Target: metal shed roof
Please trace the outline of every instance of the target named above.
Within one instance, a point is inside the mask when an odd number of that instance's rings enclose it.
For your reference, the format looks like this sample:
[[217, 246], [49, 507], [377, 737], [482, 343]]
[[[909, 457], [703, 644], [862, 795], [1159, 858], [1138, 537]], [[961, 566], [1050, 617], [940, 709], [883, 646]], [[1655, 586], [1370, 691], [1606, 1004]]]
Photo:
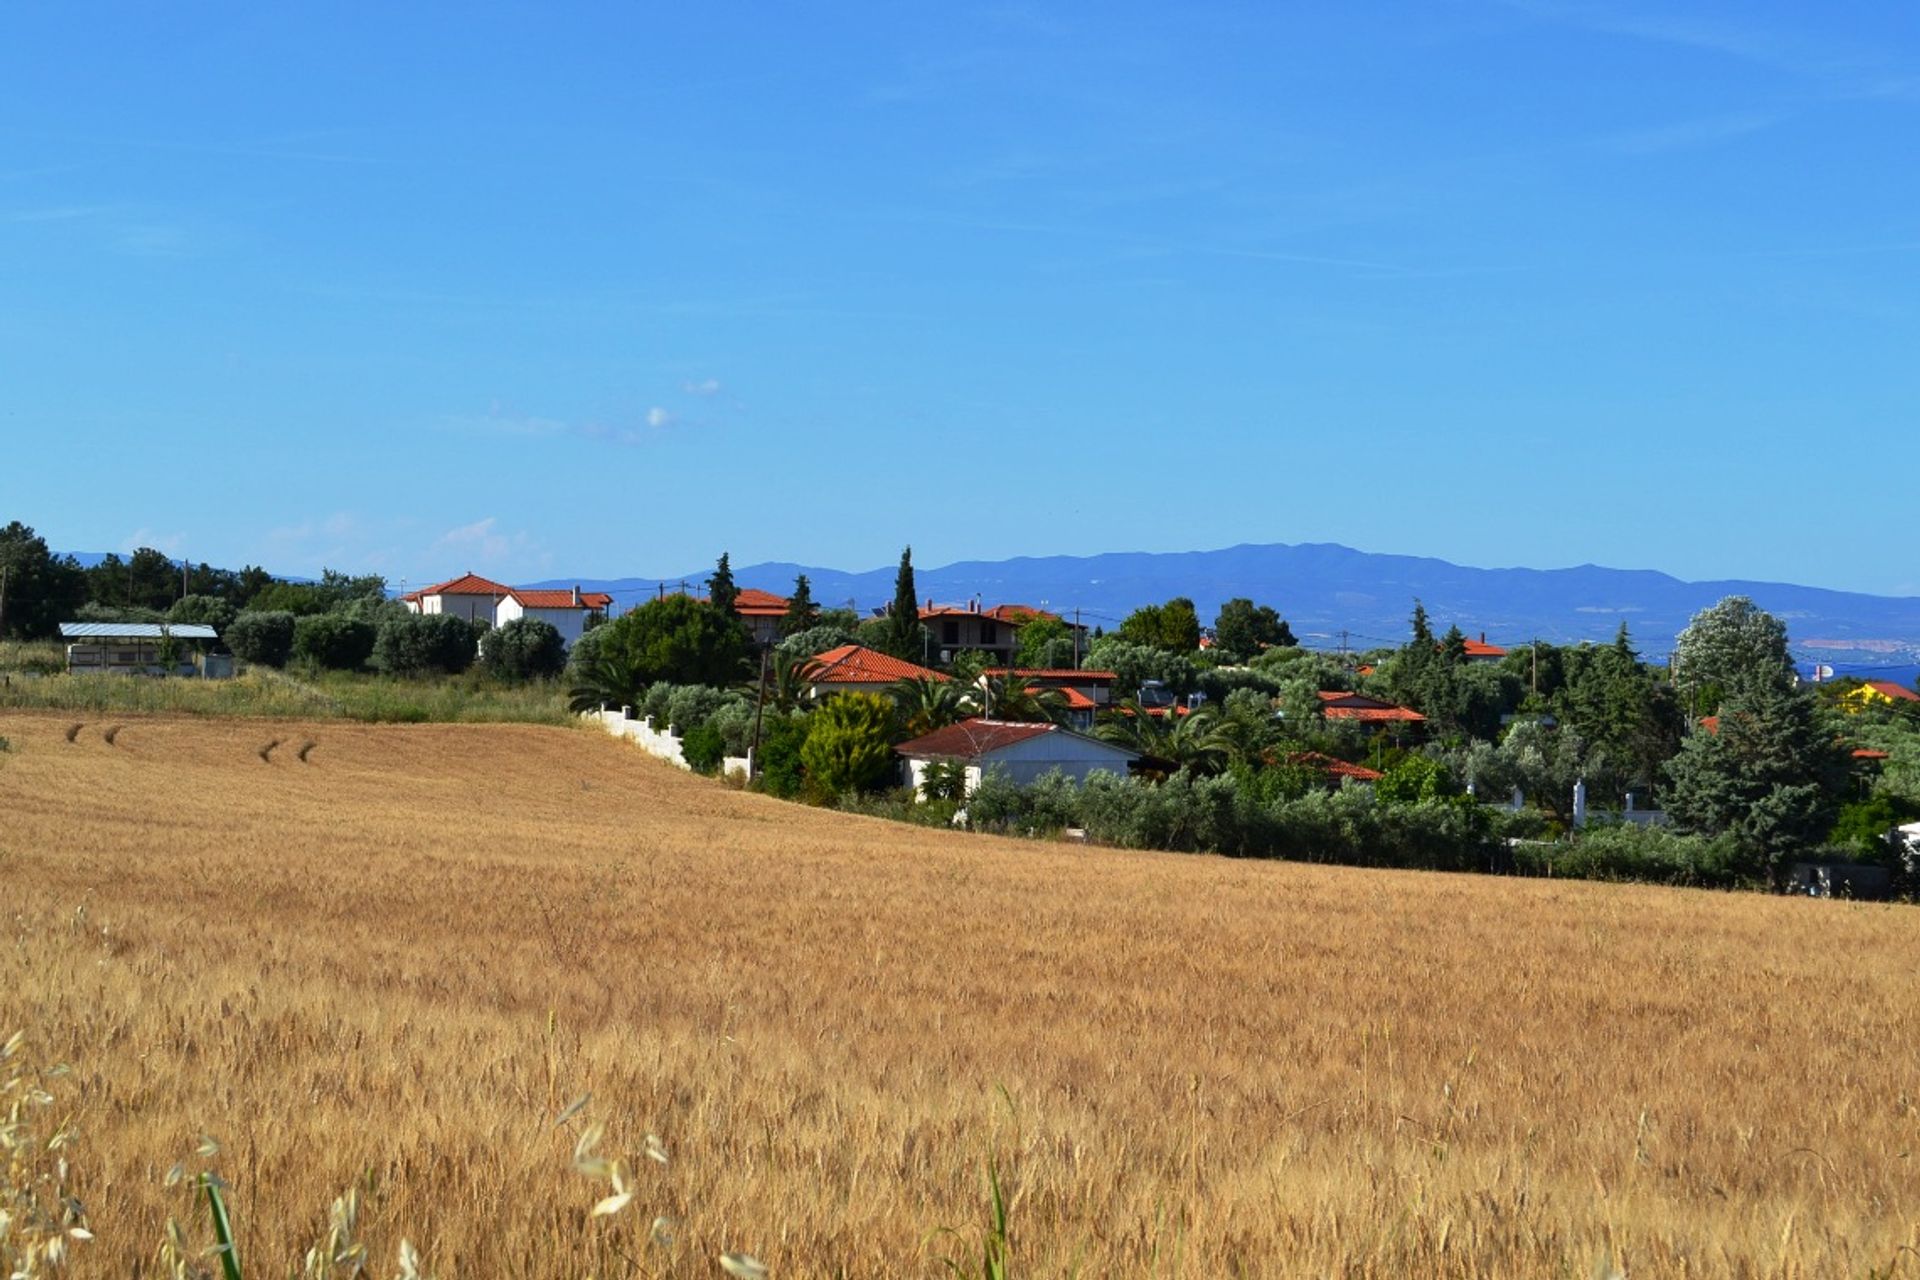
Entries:
[[198, 639], [213, 640], [218, 638], [215, 628], [202, 624], [166, 624], [99, 622], [65, 622], [60, 624], [60, 632], [63, 638], [71, 640], [99, 639], [112, 640], [159, 639], [169, 633], [177, 639]]

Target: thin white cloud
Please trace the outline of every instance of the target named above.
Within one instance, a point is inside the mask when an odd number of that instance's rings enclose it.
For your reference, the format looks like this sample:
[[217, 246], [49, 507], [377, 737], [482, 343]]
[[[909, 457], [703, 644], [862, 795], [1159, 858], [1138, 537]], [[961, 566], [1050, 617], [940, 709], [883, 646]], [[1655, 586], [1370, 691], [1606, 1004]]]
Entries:
[[648, 409], [645, 419], [648, 426], [655, 429], [661, 429], [671, 425], [678, 420], [675, 415], [663, 407], [655, 406]]
[[105, 205], [65, 205], [19, 209], [0, 215], [0, 220], [10, 224], [23, 224], [52, 223], [88, 220], [110, 215], [116, 212], [115, 206]]
[[1841, 43], [1809, 30], [1791, 31], [1743, 18], [1733, 20], [1689, 11], [1683, 4], [1666, 11], [1647, 5], [1582, 3], [1577, 0], [1498, 0], [1506, 7], [1540, 20], [1556, 22], [1593, 32], [1720, 55], [1818, 82], [1844, 96], [1908, 98], [1920, 88], [1920, 79], [1907, 68], [1890, 64], [1883, 49]]
[[508, 532], [501, 529], [497, 516], [488, 516], [474, 522], [447, 530], [432, 543], [433, 551], [462, 553], [485, 562], [498, 562], [530, 548], [532, 539], [522, 531]]
[[710, 396], [717, 395], [723, 388], [719, 379], [712, 377], [708, 377], [703, 379], [686, 381], [683, 385], [683, 390], [689, 394], [699, 396]]
[[1782, 118], [1774, 113], [1742, 112], [1679, 121], [1669, 124], [1608, 135], [1598, 141], [1602, 149], [1628, 155], [1649, 155], [1697, 148], [1733, 140], [1759, 132], [1778, 122]]
[[122, 542], [122, 550], [128, 553], [144, 548], [151, 548], [176, 557], [185, 546], [186, 536], [184, 532], [161, 533], [144, 526], [128, 534]]

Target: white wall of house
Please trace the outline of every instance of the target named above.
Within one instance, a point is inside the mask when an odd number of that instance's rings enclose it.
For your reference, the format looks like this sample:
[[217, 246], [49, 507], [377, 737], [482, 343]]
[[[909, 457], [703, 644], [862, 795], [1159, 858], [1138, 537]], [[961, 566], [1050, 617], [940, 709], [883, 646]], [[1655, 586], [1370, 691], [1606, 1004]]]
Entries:
[[524, 616], [548, 622], [554, 626], [569, 649], [584, 633], [588, 610], [584, 608], [525, 608], [513, 597], [502, 599], [491, 619], [496, 625], [501, 625]]
[[447, 614], [469, 620], [492, 624], [495, 619], [495, 597], [488, 595], [453, 594], [453, 595], [425, 595], [417, 602], [408, 602], [409, 607], [425, 614]]
[[[1063, 732], [1031, 737], [1003, 747], [966, 764], [966, 783], [969, 794], [977, 787], [986, 772], [999, 767], [1014, 783], [1027, 786], [1054, 769], [1081, 783], [1092, 773], [1103, 771], [1125, 777], [1134, 754], [1107, 743]], [[909, 783], [917, 789], [922, 785], [929, 758], [907, 757]]]
[[887, 694], [895, 687], [892, 682], [824, 681], [811, 684], [808, 689], [808, 696], [815, 701], [820, 701], [838, 694], [854, 692]]

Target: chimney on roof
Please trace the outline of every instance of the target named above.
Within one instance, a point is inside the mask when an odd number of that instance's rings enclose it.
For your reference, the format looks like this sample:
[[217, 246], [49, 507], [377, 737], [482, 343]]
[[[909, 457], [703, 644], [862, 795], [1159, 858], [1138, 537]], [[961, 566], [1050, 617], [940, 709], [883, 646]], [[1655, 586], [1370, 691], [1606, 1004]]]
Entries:
[[934, 607], [934, 601], [932, 597], [928, 597], [926, 603], [926, 607], [930, 612]]
[[1486, 637], [1483, 629], [1479, 634], [1479, 640], [1483, 645], [1486, 641]]
[[581, 604], [581, 590], [579, 585], [575, 584], [572, 590], [572, 604], [577, 609]]

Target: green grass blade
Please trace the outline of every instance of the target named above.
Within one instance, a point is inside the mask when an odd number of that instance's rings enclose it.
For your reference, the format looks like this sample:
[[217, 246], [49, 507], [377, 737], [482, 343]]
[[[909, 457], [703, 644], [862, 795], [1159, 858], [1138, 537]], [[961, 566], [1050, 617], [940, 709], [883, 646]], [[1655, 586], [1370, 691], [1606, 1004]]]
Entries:
[[232, 1232], [230, 1216], [216, 1180], [210, 1173], [204, 1177], [203, 1184], [207, 1197], [215, 1234], [219, 1244], [221, 1265], [225, 1280], [243, 1280]]

